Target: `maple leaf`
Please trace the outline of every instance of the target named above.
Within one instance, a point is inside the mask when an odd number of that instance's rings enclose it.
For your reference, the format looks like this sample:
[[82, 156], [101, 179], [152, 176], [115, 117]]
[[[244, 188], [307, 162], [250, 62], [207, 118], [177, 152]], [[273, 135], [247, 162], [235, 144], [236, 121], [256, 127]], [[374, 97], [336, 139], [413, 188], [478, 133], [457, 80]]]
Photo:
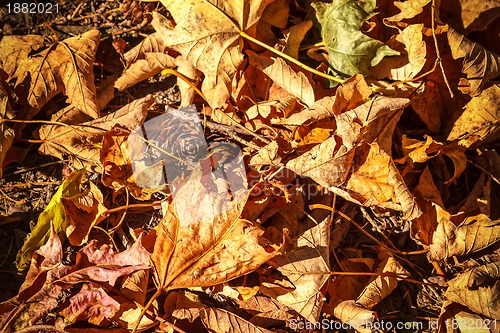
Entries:
[[[53, 228], [50, 228], [50, 234], [46, 243], [34, 253], [26, 279], [21, 287], [18, 295], [0, 305], [0, 328], [6, 331], [16, 331], [36, 324], [51, 311], [61, 304], [62, 292], [78, 284], [89, 283], [88, 287], [84, 287], [81, 294], [75, 297], [73, 302], [64, 305], [71, 307], [67, 309], [61, 307], [62, 313], [67, 315], [70, 322], [77, 319], [82, 312], [80, 307], [97, 310], [94, 314], [90, 313], [88, 318], [99, 324], [103, 319], [110, 319], [117, 310], [116, 303], [103, 291], [112, 289], [119, 277], [141, 270], [149, 269], [149, 253], [141, 244], [142, 235], [129, 249], [116, 254], [109, 246], [97, 247], [96, 241], [92, 241], [78, 252], [75, 265], [69, 266], [63, 264], [62, 245], [60, 240]], [[103, 311], [88, 304], [79, 304], [74, 302], [77, 300], [92, 301], [91, 298], [107, 299], [109, 307]], [[103, 289], [92, 287], [96, 285]]]
[[452, 53], [454, 59], [464, 58], [462, 71], [466, 74], [470, 88], [468, 94], [473, 97], [478, 96], [492, 78], [493, 79], [500, 74], [500, 56], [487, 50], [479, 44], [471, 41], [451, 28], [449, 28], [447, 36]]
[[94, 120], [76, 125], [71, 126], [51, 125], [45, 125], [40, 128], [39, 133], [40, 137], [44, 142], [39, 149], [41, 153], [54, 156], [61, 159], [66, 155], [72, 156], [76, 161], [76, 166], [83, 167], [100, 167], [100, 153], [99, 146], [106, 131], [119, 123], [130, 129], [134, 129], [144, 122], [149, 108], [155, 100], [149, 95], [143, 98], [138, 99], [123, 107], [115, 112]]
[[336, 72], [349, 76], [359, 73], [367, 74], [369, 66], [375, 66], [386, 56], [399, 55], [399, 52], [391, 49], [385, 44], [362, 33], [361, 28], [362, 23], [373, 16], [376, 5], [376, 0], [369, 0], [361, 2], [351, 1], [336, 0], [331, 3], [314, 2], [313, 5], [316, 11], [318, 19], [321, 25], [321, 32], [323, 40], [327, 47], [329, 58], [329, 63]]
[[330, 277], [329, 258], [328, 246], [330, 238], [330, 232], [331, 220], [328, 212], [327, 216], [323, 216], [318, 224], [304, 231], [297, 237], [296, 246], [295, 248], [275, 257], [268, 262], [278, 269], [294, 285], [295, 289], [286, 293], [274, 295], [277, 301], [296, 311], [309, 321], [313, 322], [317, 321], [320, 315], [321, 308], [324, 301], [324, 296], [321, 290]]
[[100, 34], [98, 30], [92, 30], [78, 36], [69, 38], [63, 41], [46, 44], [43, 37], [34, 35], [24, 36], [5, 36], [0, 42], [0, 64], [10, 74], [10, 78], [16, 78], [16, 87], [22, 84], [26, 78], [29, 82], [28, 101], [30, 108], [26, 117], [30, 118], [36, 113], [52, 98], [62, 91], [68, 96], [69, 102], [81, 111], [93, 118], [99, 118], [99, 112], [96, 102], [93, 67], [96, 51], [100, 41]]
[[[168, 210], [157, 231], [158, 236], [152, 257], [155, 269], [155, 274], [161, 290], [168, 290], [187, 287], [200, 286], [209, 286], [227, 281], [255, 270], [263, 263], [277, 254], [277, 251], [263, 247], [261, 237], [264, 232], [261, 227], [247, 220], [240, 218], [241, 211], [245, 202], [246, 188], [232, 188], [233, 201], [226, 194], [228, 190], [216, 180], [211, 186], [203, 186], [201, 172], [195, 170], [184, 185], [176, 192], [173, 203], [169, 204]], [[187, 208], [194, 199], [198, 202], [197, 209]]]
[[484, 90], [479, 96], [473, 98], [470, 102], [465, 105], [465, 109], [458, 119], [454, 123], [452, 128], [448, 136], [447, 141], [459, 140], [459, 144], [467, 148], [473, 145], [483, 143], [498, 137], [498, 129], [500, 125], [500, 111], [497, 106], [500, 99], [500, 89], [496, 84]]
[[[465, 306], [476, 313], [495, 319], [500, 318], [500, 305], [498, 297], [500, 290], [500, 262], [497, 261], [476, 267], [464, 273], [460, 274], [456, 277], [448, 282], [448, 288], [444, 294], [448, 301], [456, 302]], [[443, 316], [444, 312], [440, 314]]]
[[155, 29], [162, 36], [165, 45], [179, 52], [198, 69], [206, 75], [202, 85], [202, 90], [212, 108], [216, 108], [222, 106], [230, 96], [231, 81], [235, 74], [237, 68], [243, 61], [242, 47], [243, 43], [240, 33], [245, 31], [258, 22], [265, 8], [273, 0], [229, 1], [220, 2], [215, 1], [191, 0], [187, 1], [171, 0], [162, 0], [162, 2], [172, 15], [176, 23], [175, 28], [170, 29], [166, 19], [157, 13], [153, 13], [153, 19], [152, 24]]

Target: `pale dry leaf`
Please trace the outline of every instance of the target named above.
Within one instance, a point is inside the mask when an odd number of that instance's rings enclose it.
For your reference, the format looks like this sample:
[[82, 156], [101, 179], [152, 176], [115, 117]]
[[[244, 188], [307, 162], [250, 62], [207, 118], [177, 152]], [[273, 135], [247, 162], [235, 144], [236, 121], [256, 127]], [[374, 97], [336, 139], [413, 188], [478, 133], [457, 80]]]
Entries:
[[295, 59], [298, 59], [299, 47], [306, 34], [311, 28], [313, 24], [311, 20], [307, 20], [293, 26], [289, 29], [288, 33], [285, 34], [286, 42], [283, 52], [288, 55]]
[[270, 328], [287, 322], [292, 318], [292, 314], [289, 313], [289, 308], [281, 304], [273, 298], [264, 296], [258, 294], [245, 301], [235, 300], [240, 307], [253, 316], [249, 321], [254, 324], [263, 327]]
[[472, 99], [465, 105], [465, 109], [459, 118], [455, 121], [447, 139], [448, 141], [459, 140], [459, 144], [468, 148], [473, 144], [487, 141], [496, 137], [500, 123], [500, 109], [497, 107], [500, 102], [500, 87], [495, 85], [486, 89], [478, 96]]
[[426, 63], [427, 57], [426, 59], [427, 53], [426, 44], [423, 39], [424, 35], [423, 34], [424, 24], [412, 24], [403, 29], [396, 37], [396, 41], [404, 44], [407, 55], [404, 55], [396, 57], [384, 58], [381, 62], [374, 70], [376, 77], [379, 78], [387, 77], [390, 79], [400, 81], [406, 81], [415, 78], [421, 71]]
[[306, 76], [301, 72], [297, 72], [291, 67], [281, 58], [275, 58], [259, 55], [249, 50], [247, 50], [250, 62], [250, 64], [264, 72], [272, 80], [278, 85], [297, 98], [302, 101], [308, 106], [314, 105], [315, 100], [314, 91], [313, 87]]
[[130, 50], [125, 53], [124, 57], [127, 63], [127, 64], [131, 64], [135, 62], [140, 59], [144, 59], [146, 53], [166, 53], [167, 49], [159, 33], [155, 32], [146, 36], [140, 43]]
[[383, 151], [377, 143], [372, 143], [368, 147], [362, 146], [356, 150], [359, 155], [364, 149], [368, 149], [366, 158], [359, 167], [354, 169], [344, 189], [349, 191], [352, 198], [348, 199], [364, 206], [373, 206], [381, 208], [402, 211], [404, 220], [411, 220], [421, 215], [421, 211], [415, 201], [415, 199], [408, 189], [401, 175], [388, 154]]
[[434, 233], [432, 238], [432, 242], [429, 247], [429, 256], [430, 260], [445, 260], [453, 256], [459, 256], [479, 251], [488, 247], [494, 244], [500, 240], [500, 225], [499, 220], [490, 220], [489, 217], [483, 214], [469, 217], [458, 227], [448, 218], [444, 218], [440, 220]]
[[301, 125], [310, 121], [320, 120], [334, 115], [338, 115], [344, 112], [355, 108], [368, 101], [372, 92], [361, 74], [357, 74], [350, 78], [345, 82], [336, 90], [335, 97], [327, 96], [317, 101], [312, 105], [299, 112], [281, 120], [279, 124], [296, 125]]
[[400, 1], [394, 2], [394, 4], [401, 12], [391, 17], [385, 18], [384, 21], [387, 24], [391, 22], [398, 22], [404, 19], [408, 19], [413, 18], [424, 11], [424, 7], [432, 1], [430, 0], [418, 0], [410, 2]]
[[399, 277], [380, 276], [374, 277], [365, 287], [362, 293], [357, 298], [356, 303], [367, 309], [371, 309], [392, 292], [397, 286], [399, 281], [404, 277], [409, 277], [410, 273], [405, 269], [402, 266], [388, 251], [383, 248], [378, 248], [379, 256], [379, 262], [375, 271], [377, 273], [393, 273]]
[[[30, 118], [40, 110], [46, 102], [62, 91], [66, 94], [70, 103], [83, 112], [93, 118], [98, 118], [100, 114], [96, 102], [93, 67], [96, 51], [100, 41], [100, 32], [96, 30], [91, 30], [78, 36], [69, 38], [60, 42], [56, 42], [39, 52], [30, 53], [33, 46], [26, 43], [17, 43], [19, 39], [12, 36], [5, 36], [0, 43], [0, 62], [7, 62], [9, 66], [13, 66], [11, 78], [17, 78], [16, 86], [21, 84], [25, 79], [29, 78], [28, 102], [31, 108], [26, 117]], [[36, 43], [40, 43], [39, 38], [33, 37]], [[21, 59], [12, 59], [20, 56], [26, 56]]]
[[41, 127], [39, 135], [41, 139], [46, 141], [40, 146], [39, 151], [44, 154], [50, 155], [62, 159], [64, 155], [74, 156], [82, 165], [89, 166], [100, 166], [100, 161], [99, 157], [100, 151], [96, 144], [100, 144], [106, 131], [110, 130], [115, 124], [120, 124], [130, 129], [134, 129], [144, 122], [147, 113], [154, 100], [151, 95], [145, 97], [134, 101], [115, 112], [98, 119], [75, 126], [45, 125]]
[[461, 13], [461, 17], [462, 23], [466, 33], [467, 34], [473, 31], [481, 31], [485, 29], [500, 16], [500, 1], [496, 0], [476, 1], [472, 0], [460, 0]]
[[469, 271], [461, 274], [448, 282], [448, 288], [445, 293], [445, 297], [449, 300], [464, 305], [474, 312], [490, 318], [496, 319], [500, 318], [500, 262], [494, 262], [482, 266], [476, 267]]
[[179, 52], [199, 70], [205, 74], [201, 89], [213, 109], [222, 106], [230, 96], [231, 82], [237, 68], [243, 61], [242, 47], [243, 43], [240, 34], [258, 22], [265, 8], [273, 0], [259, 0], [232, 2], [228, 2], [193, 0], [186, 1], [162, 0], [162, 4], [169, 10], [176, 23], [175, 28], [170, 29], [165, 18], [153, 11], [152, 24], [163, 40], [165, 45]]
[[489, 81], [497, 77], [500, 73], [500, 56], [494, 53], [489, 51], [479, 44], [470, 40], [456, 31], [452, 28], [449, 28], [447, 35], [453, 58], [456, 59], [464, 58], [463, 63], [462, 72], [466, 74], [469, 85], [470, 86], [468, 94], [473, 97], [480, 95], [483, 90], [487, 87]]
[[28, 59], [29, 54], [43, 48], [45, 43], [47, 42], [43, 36], [33, 35], [18, 36], [14, 35], [9, 35], [8, 38], [3, 38], [0, 44], [0, 67], [12, 78], [20, 64]]
[[380, 97], [362, 104], [354, 109], [335, 116], [337, 127], [335, 134], [323, 142], [315, 146], [310, 150], [300, 156], [289, 161], [286, 166], [297, 174], [310, 177], [322, 186], [331, 189], [344, 183], [351, 170], [352, 163], [354, 159], [355, 151], [354, 147], [360, 141], [363, 134], [367, 135], [376, 136], [383, 127], [387, 127], [387, 120], [392, 121], [390, 116], [402, 108], [409, 104], [409, 99], [403, 98], [398, 98]]
[[122, 91], [140, 82], [160, 73], [164, 69], [174, 67], [175, 63], [175, 58], [167, 54], [158, 52], [149, 52], [144, 54], [144, 59], [140, 59], [131, 64], [130, 67], [125, 70], [121, 77], [117, 79], [115, 86], [118, 90]]
[[343, 322], [348, 324], [359, 332], [362, 333], [367, 333], [372, 332], [371, 328], [367, 327], [377, 319], [377, 315], [376, 312], [367, 309], [359, 305], [353, 300], [348, 300], [342, 302], [338, 304], [334, 311], [334, 315], [338, 318]]
[[[234, 189], [232, 201], [226, 187], [221, 185], [221, 181], [216, 181], [209, 186], [203, 186], [201, 182], [205, 180], [207, 176], [202, 176], [201, 171], [195, 169], [185, 184], [178, 189], [175, 196], [157, 230], [157, 239], [152, 256], [156, 278], [160, 287], [166, 290], [199, 286], [209, 286], [228, 281], [257, 269], [260, 265], [276, 255], [278, 251], [263, 247], [265, 241], [261, 237], [264, 231], [259, 225], [240, 218], [241, 211], [246, 201], [246, 188]], [[193, 209], [191, 202], [197, 202], [197, 208]]]
[[240, 333], [271, 333], [271, 331], [261, 327], [259, 327], [229, 311], [223, 309], [206, 307], [200, 310], [200, 317], [203, 323], [208, 330], [215, 332]]
[[[380, 97], [376, 97], [351, 110], [345, 112], [335, 117], [337, 124], [337, 134], [342, 137], [342, 143], [347, 149], [351, 149], [362, 138], [369, 143], [376, 139], [380, 142], [381, 138], [379, 138], [380, 132], [385, 128], [391, 126], [391, 123], [398, 121], [401, 110], [409, 104], [410, 100], [407, 98], [389, 97], [384, 96]], [[392, 137], [392, 133], [385, 132], [386, 136]]]
[[281, 272], [295, 286], [294, 290], [287, 293], [276, 296], [276, 300], [290, 308], [296, 311], [309, 321], [314, 322], [318, 321], [322, 305], [324, 301], [324, 296], [321, 290], [330, 277], [329, 258], [329, 245], [331, 220], [329, 215], [323, 217], [323, 219], [314, 226], [300, 234], [297, 240], [296, 248], [283, 254], [277, 256], [270, 260], [270, 264]]

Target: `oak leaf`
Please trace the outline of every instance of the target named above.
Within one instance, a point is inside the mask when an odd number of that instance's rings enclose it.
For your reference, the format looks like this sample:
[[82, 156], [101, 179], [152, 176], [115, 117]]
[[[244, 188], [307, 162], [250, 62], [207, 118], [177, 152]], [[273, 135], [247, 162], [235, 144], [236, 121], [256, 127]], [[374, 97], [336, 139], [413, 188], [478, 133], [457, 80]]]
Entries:
[[6, 68], [11, 77], [16, 79], [16, 86], [20, 85], [26, 78], [29, 82], [28, 101], [31, 108], [26, 116], [29, 120], [35, 114], [52, 98], [60, 92], [64, 92], [68, 97], [70, 103], [83, 112], [93, 118], [98, 118], [100, 114], [96, 103], [93, 67], [96, 51], [100, 41], [100, 34], [98, 30], [92, 30], [78, 36], [69, 38], [63, 41], [46, 44], [42, 37], [33, 35], [21, 37], [15, 36], [5, 36], [0, 43], [0, 65]]

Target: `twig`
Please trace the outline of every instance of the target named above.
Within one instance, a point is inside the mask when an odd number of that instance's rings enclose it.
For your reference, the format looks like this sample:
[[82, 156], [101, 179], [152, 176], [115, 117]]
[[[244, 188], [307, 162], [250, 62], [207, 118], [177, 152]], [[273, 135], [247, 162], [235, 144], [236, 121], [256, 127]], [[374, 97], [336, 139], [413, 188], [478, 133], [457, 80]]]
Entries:
[[451, 98], [455, 97], [454, 96], [454, 95], [448, 81], [447, 77], [446, 77], [439, 50], [438, 43], [435, 31], [435, 0], [432, 0], [431, 9], [431, 23], [432, 33], [436, 51], [437, 61], [438, 62], [442, 72], [444, 81], [449, 91]]
[[240, 36], [272, 52], [281, 57], [310, 72], [327, 79], [339, 83], [344, 83], [345, 80], [335, 77], [319, 71], [308, 66], [304, 64], [292, 57], [277, 50], [258, 40], [246, 34], [245, 32], [241, 31]]

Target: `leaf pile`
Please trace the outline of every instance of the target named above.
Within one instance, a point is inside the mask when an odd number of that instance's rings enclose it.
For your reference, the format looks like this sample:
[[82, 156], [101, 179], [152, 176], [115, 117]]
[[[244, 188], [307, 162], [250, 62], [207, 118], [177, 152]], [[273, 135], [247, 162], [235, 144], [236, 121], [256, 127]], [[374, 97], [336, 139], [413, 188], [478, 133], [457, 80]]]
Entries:
[[[87, 28], [69, 37], [52, 35], [57, 17], [43, 34], [4, 34], [0, 42], [0, 173], [4, 206], [0, 221], [7, 233], [11, 225], [22, 223], [9, 207], [20, 204], [8, 181], [19, 172], [10, 172], [15, 162], [23, 166], [34, 152], [64, 161], [63, 178], [22, 245], [16, 246], [15, 267], [24, 280], [16, 295], [0, 303], [1, 332], [27, 331], [31, 328], [73, 332], [85, 330], [127, 332], [286, 332], [318, 329], [317, 322], [342, 323], [362, 333], [379, 322], [437, 323], [444, 333], [450, 320], [459, 323], [459, 332], [494, 331], [489, 325], [500, 318], [499, 279], [500, 201], [500, 110], [500, 39], [493, 28], [500, 19], [499, 2], [460, 1], [456, 8], [434, 0], [293, 1], [281, 0], [222, 1], [200, 0], [161, 0], [155, 5], [129, 0], [107, 13], [121, 12], [137, 27], [113, 33]], [[72, 19], [92, 1], [83, 1], [74, 12], [63, 17]], [[166, 91], [176, 91], [179, 97], [169, 102]], [[135, 29], [143, 31], [139, 39], [127, 34]]]

